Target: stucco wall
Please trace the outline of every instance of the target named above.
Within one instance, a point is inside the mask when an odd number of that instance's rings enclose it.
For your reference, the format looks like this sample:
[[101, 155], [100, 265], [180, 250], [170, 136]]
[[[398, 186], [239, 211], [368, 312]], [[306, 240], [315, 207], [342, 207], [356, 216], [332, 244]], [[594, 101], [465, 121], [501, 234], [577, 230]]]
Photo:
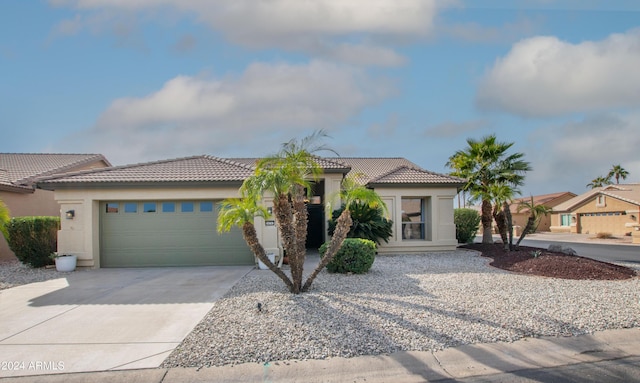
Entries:
[[[587, 234], [608, 233], [615, 235], [624, 235], [633, 231], [633, 225], [637, 224], [640, 214], [639, 207], [633, 204], [608, 196], [604, 196], [604, 204], [597, 204], [598, 196], [596, 195], [575, 208], [570, 212], [574, 218], [570, 227], [566, 227], [560, 226], [561, 222], [561, 215], [570, 213], [564, 212], [554, 213], [552, 217], [552, 225], [551, 230], [555, 232], [567, 232]], [[612, 215], [607, 213], [621, 213], [618, 215]]]
[[[32, 193], [19, 193], [0, 191], [0, 198], [8, 207], [12, 217], [33, 216], [59, 216], [59, 205], [54, 199], [54, 192], [37, 189]], [[14, 253], [10, 250], [4, 237], [0, 234], [0, 261], [16, 260]]]

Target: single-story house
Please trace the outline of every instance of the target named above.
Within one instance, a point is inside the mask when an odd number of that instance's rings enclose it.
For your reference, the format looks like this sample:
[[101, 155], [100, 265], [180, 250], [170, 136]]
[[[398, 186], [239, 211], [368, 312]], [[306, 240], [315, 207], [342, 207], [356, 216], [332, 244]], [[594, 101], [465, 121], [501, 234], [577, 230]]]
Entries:
[[556, 206], [552, 215], [552, 223], [550, 229], [553, 232], [576, 233], [588, 234], [609, 233], [615, 235], [626, 235], [640, 228], [638, 217], [640, 217], [640, 184], [617, 184], [595, 188]]
[[[566, 191], [568, 192], [559, 192], [555, 193], [518, 198], [511, 201], [510, 207], [513, 225], [522, 228], [526, 227], [530, 212], [528, 208], [523, 208], [519, 211], [517, 210], [522, 202], [529, 203], [533, 197], [534, 205], [542, 205], [551, 209], [555, 209], [560, 204], [576, 196], [576, 194]], [[540, 232], [546, 232], [550, 231], [551, 221], [551, 214], [541, 216], [537, 230]]]
[[[36, 182], [43, 177], [64, 173], [112, 166], [105, 157], [99, 154], [37, 154], [15, 153], [0, 153], [0, 198], [9, 208], [12, 217], [29, 216], [58, 216], [60, 212], [60, 206], [54, 199], [54, 193], [48, 190], [36, 189]], [[0, 260], [8, 260], [15, 259], [15, 255], [9, 248], [4, 237], [0, 235]]]
[[[40, 188], [53, 191], [60, 208], [62, 221], [58, 239], [58, 252], [78, 255], [79, 266], [98, 267], [121, 267], [254, 264], [255, 260], [243, 239], [240, 230], [220, 234], [216, 232], [218, 204], [222, 199], [239, 196], [239, 186], [254, 172], [255, 158], [226, 159], [203, 155], [198, 156], [107, 168], [49, 177], [38, 184]], [[458, 190], [464, 184], [461, 179], [428, 171], [403, 158], [320, 158], [316, 159], [324, 172], [314, 184], [313, 197], [309, 199], [309, 231], [307, 247], [316, 248], [327, 239], [327, 220], [323, 203], [340, 189], [342, 179], [349, 173], [358, 174], [362, 183], [374, 189], [386, 203], [390, 217], [394, 222], [393, 237], [379, 248], [379, 253], [402, 253], [451, 250], [456, 249], [455, 226], [453, 219], [453, 202]], [[274, 221], [258, 219], [255, 223], [259, 239], [267, 251], [282, 254]], [[267, 209], [273, 201], [265, 198]]]

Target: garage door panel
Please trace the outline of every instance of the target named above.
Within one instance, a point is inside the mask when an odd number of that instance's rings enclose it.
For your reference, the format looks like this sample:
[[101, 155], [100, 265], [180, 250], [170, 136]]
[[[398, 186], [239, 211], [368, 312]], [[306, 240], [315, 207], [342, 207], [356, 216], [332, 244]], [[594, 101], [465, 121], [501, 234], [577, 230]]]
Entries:
[[143, 213], [141, 208], [135, 213], [126, 213], [121, 209], [109, 209], [104, 202], [101, 207], [101, 267], [186, 266], [209, 265], [249, 265], [254, 263], [254, 258], [243, 238], [240, 229], [234, 228], [230, 233], [218, 234], [216, 230], [217, 211], [181, 213], [176, 212], [166, 213], [159, 212]]

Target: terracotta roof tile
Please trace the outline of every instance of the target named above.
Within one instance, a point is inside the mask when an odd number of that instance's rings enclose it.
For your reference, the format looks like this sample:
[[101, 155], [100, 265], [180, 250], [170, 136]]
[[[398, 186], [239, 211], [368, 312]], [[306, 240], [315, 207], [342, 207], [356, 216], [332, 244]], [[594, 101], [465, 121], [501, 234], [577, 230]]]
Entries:
[[253, 173], [253, 168], [249, 165], [231, 160], [206, 155], [198, 156], [166, 160], [107, 168], [85, 171], [59, 176], [54, 176], [44, 180], [44, 184], [59, 183], [79, 183], [138, 182], [207, 182], [242, 181]]
[[108, 166], [111, 165], [104, 156], [97, 154], [56, 154], [34, 153], [0, 153], [0, 170], [5, 174], [0, 176], [0, 184], [4, 184], [17, 187], [29, 186], [40, 178], [54, 174], [64, 173], [95, 162], [102, 161]]
[[640, 184], [621, 184], [617, 185], [610, 185], [595, 188], [573, 198], [561, 204], [557, 205], [553, 210], [557, 212], [564, 212], [569, 211], [596, 195], [601, 194], [640, 206]]
[[359, 176], [358, 179], [362, 184], [419, 184], [423, 183], [432, 184], [459, 184], [464, 183], [464, 180], [458, 178], [429, 171], [424, 169], [404, 158], [363, 158], [340, 157], [332, 159], [343, 163], [351, 167], [350, 175]]

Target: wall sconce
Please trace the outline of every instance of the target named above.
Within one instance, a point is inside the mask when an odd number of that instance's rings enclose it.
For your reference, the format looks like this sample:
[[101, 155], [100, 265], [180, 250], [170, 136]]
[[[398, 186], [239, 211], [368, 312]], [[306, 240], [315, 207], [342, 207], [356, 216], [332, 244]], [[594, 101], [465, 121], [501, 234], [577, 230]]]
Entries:
[[636, 216], [634, 215], [632, 215], [630, 216], [631, 220], [636, 220]]
[[73, 219], [75, 216], [75, 211], [73, 210], [69, 210], [67, 211], [66, 212], [66, 219]]
[[273, 213], [273, 208], [271, 207], [267, 207], [267, 213], [270, 215], [274, 214]]

